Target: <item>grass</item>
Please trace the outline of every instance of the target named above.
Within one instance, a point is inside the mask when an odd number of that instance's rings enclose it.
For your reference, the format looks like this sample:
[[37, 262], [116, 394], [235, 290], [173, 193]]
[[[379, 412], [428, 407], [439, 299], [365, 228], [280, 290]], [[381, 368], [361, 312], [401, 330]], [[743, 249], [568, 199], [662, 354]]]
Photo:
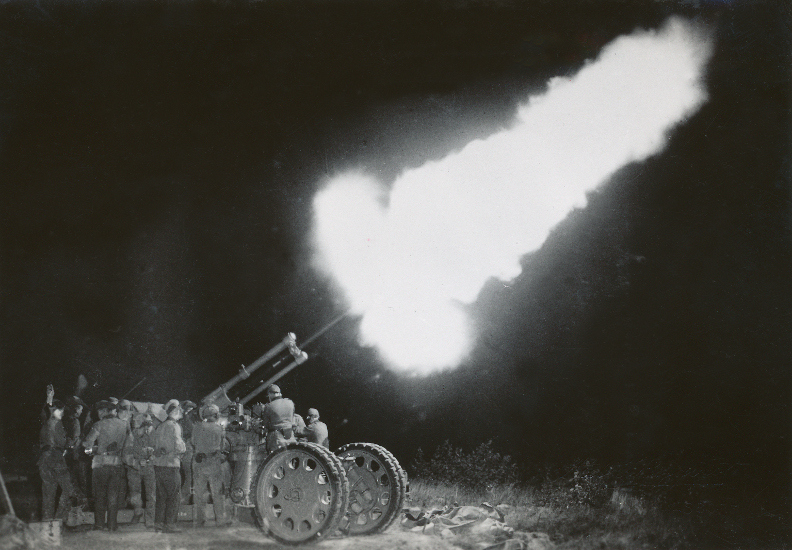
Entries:
[[428, 457], [420, 449], [410, 466], [411, 486], [409, 506], [432, 509], [462, 505], [507, 504], [506, 524], [518, 531], [547, 534], [558, 549], [688, 549], [704, 550], [728, 548], [749, 549], [791, 549], [789, 502], [757, 499], [768, 486], [760, 472], [745, 465], [744, 472], [728, 461], [718, 460], [705, 463], [687, 463], [679, 459], [643, 459], [602, 468], [591, 460], [556, 466], [530, 469], [531, 477], [508, 456], [498, 453], [491, 441], [467, 452], [446, 441]]
[[683, 521], [666, 516], [648, 502], [625, 499], [599, 507], [570, 500], [569, 491], [559, 487], [557, 494], [548, 494], [546, 490], [512, 484], [497, 485], [477, 490], [455, 484], [417, 479], [411, 481], [408, 505], [425, 509], [438, 509], [459, 505], [478, 506], [485, 502], [495, 506], [506, 503], [506, 524], [518, 531], [547, 533], [558, 549], [654, 549], [667, 550], [691, 548], [691, 527]]

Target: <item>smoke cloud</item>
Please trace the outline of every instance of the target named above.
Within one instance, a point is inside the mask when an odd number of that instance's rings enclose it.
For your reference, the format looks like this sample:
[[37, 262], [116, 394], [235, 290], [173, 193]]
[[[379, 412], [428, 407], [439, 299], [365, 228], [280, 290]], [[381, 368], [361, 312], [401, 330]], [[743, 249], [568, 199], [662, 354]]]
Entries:
[[530, 99], [518, 109], [512, 128], [471, 143], [449, 156], [403, 172], [389, 190], [362, 170], [334, 176], [314, 199], [314, 241], [317, 265], [334, 278], [354, 312], [361, 315], [361, 344], [376, 346], [386, 363], [396, 369], [422, 373], [458, 365], [472, 349], [475, 338], [464, 308], [475, 300], [484, 283], [493, 276], [507, 282], [520, 274], [520, 257], [540, 247], [552, 229], [575, 207], [585, 206], [586, 194], [627, 163], [642, 160], [663, 150], [670, 130], [697, 110], [707, 98], [701, 76], [712, 49], [706, 36], [690, 23], [674, 17], [658, 31], [642, 31], [615, 39], [573, 77], [551, 79], [546, 92]]

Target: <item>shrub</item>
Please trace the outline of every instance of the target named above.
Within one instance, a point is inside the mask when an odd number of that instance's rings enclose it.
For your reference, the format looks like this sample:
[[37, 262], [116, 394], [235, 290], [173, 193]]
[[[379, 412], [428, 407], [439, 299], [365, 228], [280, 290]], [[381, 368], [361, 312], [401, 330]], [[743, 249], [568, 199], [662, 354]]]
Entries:
[[445, 442], [436, 448], [431, 458], [427, 460], [424, 455], [422, 450], [418, 449], [416, 458], [411, 465], [414, 477], [437, 482], [444, 482], [475, 490], [486, 490], [501, 485], [514, 484], [519, 478], [517, 465], [513, 463], [510, 455], [502, 455], [494, 450], [492, 440], [482, 444], [469, 453], [465, 453], [462, 449], [453, 447], [447, 439]]
[[545, 506], [554, 506], [564, 508], [582, 505], [600, 508], [608, 503], [613, 493], [614, 485], [612, 478], [612, 469], [604, 473], [593, 460], [589, 460], [576, 463], [559, 471], [545, 470], [540, 478], [534, 479], [533, 484], [537, 489], [538, 504]]

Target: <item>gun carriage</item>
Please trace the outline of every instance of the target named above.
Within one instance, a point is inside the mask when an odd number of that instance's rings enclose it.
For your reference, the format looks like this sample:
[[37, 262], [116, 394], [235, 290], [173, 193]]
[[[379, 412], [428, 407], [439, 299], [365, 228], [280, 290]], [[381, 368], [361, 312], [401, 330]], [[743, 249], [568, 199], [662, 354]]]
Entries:
[[[321, 445], [305, 442], [290, 443], [268, 455], [264, 442], [265, 430], [260, 419], [253, 415], [247, 404], [262, 391], [308, 359], [308, 355], [297, 347], [295, 334], [289, 333], [283, 340], [249, 366], [243, 366], [239, 373], [201, 400], [201, 406], [217, 404], [231, 444], [229, 459], [232, 470], [230, 497], [234, 505], [251, 509], [256, 523], [263, 532], [282, 543], [292, 545], [316, 541], [339, 530], [347, 535], [363, 535], [381, 532], [391, 525], [398, 516], [403, 504], [407, 489], [407, 475], [395, 457], [382, 446], [370, 443], [349, 443], [332, 452]], [[258, 387], [240, 399], [232, 401], [227, 392], [268, 362], [270, 375]], [[309, 343], [338, 321], [340, 317], [303, 344]]]

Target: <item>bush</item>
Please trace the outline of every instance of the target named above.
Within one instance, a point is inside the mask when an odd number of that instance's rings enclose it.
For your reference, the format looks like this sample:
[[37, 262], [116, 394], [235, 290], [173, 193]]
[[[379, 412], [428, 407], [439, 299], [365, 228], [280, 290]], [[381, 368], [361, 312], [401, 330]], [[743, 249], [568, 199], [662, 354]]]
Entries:
[[460, 486], [477, 491], [487, 490], [500, 485], [514, 484], [519, 478], [519, 471], [509, 455], [502, 455], [494, 450], [492, 441], [485, 442], [469, 453], [465, 453], [461, 448], [454, 448], [447, 439], [443, 444], [437, 447], [429, 461], [425, 457], [422, 450], [418, 449], [416, 458], [411, 465], [412, 473], [414, 477], [436, 482], [442, 482]]
[[[530, 486], [511, 485], [496, 487], [485, 492], [473, 490], [443, 482], [415, 480], [411, 484], [410, 505], [428, 509], [445, 509], [449, 506], [465, 505], [480, 506], [484, 500], [494, 505], [501, 503], [512, 505], [506, 510], [505, 521], [509, 527], [528, 533], [545, 532], [558, 550], [598, 550], [609, 548], [625, 550], [631, 549], [679, 550], [702, 547], [692, 544], [691, 524], [664, 515], [651, 505], [642, 511], [624, 510], [609, 506], [599, 507], [574, 502], [578, 499], [585, 500], [586, 472], [578, 469], [577, 484], [573, 472], [565, 471], [545, 484], [546, 494]], [[474, 548], [473, 542], [455, 538], [454, 544], [462, 548]]]
[[538, 504], [544, 506], [554, 506], [564, 508], [572, 506], [590, 506], [596, 508], [601, 508], [609, 502], [613, 492], [614, 486], [611, 470], [603, 473], [594, 461], [588, 460], [577, 463], [558, 471], [545, 470], [539, 479], [534, 479], [533, 484], [537, 489]]

